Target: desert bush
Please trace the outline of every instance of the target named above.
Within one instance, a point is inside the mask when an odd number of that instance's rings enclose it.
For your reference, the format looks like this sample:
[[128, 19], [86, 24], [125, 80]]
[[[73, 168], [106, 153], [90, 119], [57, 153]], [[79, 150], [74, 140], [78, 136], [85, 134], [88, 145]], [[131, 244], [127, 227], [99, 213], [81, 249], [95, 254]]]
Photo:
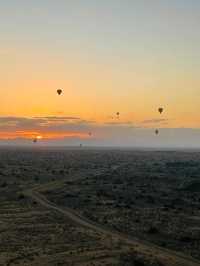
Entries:
[[22, 193], [21, 192], [18, 196], [18, 200], [21, 200], [25, 198], [25, 195]]
[[7, 187], [8, 183], [7, 185], [7, 182], [3, 182], [1, 185], [2, 188]]
[[119, 266], [165, 266], [162, 263], [155, 258], [147, 258], [143, 256], [143, 255], [136, 252], [130, 252], [126, 254], [121, 254], [120, 257], [119, 262]]
[[159, 233], [159, 232], [158, 228], [157, 228], [153, 226], [151, 226], [147, 231], [148, 234], [155, 234]]

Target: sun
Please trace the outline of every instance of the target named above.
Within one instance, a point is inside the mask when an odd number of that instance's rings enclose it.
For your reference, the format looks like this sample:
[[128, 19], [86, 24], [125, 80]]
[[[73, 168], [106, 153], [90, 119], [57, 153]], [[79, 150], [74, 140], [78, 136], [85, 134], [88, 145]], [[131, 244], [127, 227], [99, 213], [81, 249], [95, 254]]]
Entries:
[[41, 135], [38, 135], [36, 138], [39, 140], [43, 138]]

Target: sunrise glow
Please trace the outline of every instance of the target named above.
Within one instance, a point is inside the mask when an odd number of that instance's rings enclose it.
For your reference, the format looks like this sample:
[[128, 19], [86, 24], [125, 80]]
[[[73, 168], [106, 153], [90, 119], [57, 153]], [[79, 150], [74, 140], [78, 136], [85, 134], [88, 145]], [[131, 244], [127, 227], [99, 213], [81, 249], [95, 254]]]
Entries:
[[[137, 130], [133, 132], [133, 128], [142, 128], [144, 135], [151, 128], [153, 133], [155, 128], [171, 129], [179, 140], [180, 128], [187, 128], [191, 130], [187, 138], [191, 138], [194, 131], [200, 128], [199, 108], [200, 104], [199, 89], [200, 85], [199, 74], [199, 49], [200, 39], [197, 34], [200, 24], [199, 19], [198, 2], [191, 4], [175, 0], [170, 6], [164, 1], [148, 3], [141, 1], [129, 1], [128, 5], [113, 1], [86, 2], [77, 4], [71, 2], [61, 1], [59, 5], [53, 2], [49, 5], [45, 2], [39, 4], [40, 8], [34, 1], [29, 2], [23, 1], [23, 8], [15, 1], [1, 3], [0, 25], [6, 25], [1, 31], [0, 54], [1, 58], [0, 67], [1, 74], [0, 99], [0, 140], [24, 138], [28, 139], [37, 138], [43, 140], [77, 138], [77, 143], [82, 139], [88, 139], [88, 132], [95, 131], [97, 143], [112, 143], [115, 138], [121, 137], [121, 142], [117, 140], [117, 145], [127, 140], [130, 145], [137, 142], [135, 138]], [[166, 110], [160, 115], [156, 110], [162, 105]], [[62, 88], [62, 93], [58, 95], [58, 88]], [[150, 142], [145, 136], [144, 143]], [[120, 112], [120, 117], [116, 117], [116, 112]]]

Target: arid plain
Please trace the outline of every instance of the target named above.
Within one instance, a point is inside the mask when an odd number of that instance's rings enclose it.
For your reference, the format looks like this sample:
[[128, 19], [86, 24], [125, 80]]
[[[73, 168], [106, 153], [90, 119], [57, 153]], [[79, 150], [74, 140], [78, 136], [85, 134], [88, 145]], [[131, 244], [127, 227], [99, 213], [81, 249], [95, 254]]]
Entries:
[[96, 265], [170, 266], [177, 265], [181, 266], [200, 265], [200, 152], [187, 151], [140, 151], [117, 149], [48, 149], [36, 147], [32, 148], [1, 148], [0, 155], [0, 265]]

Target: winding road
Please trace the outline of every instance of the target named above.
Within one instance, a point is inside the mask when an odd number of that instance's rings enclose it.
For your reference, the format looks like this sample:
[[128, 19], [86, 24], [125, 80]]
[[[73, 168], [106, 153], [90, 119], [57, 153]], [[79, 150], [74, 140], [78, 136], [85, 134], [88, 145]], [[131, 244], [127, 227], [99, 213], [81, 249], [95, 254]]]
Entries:
[[32, 199], [44, 207], [58, 212], [64, 215], [74, 222], [78, 225], [88, 228], [105, 235], [122, 241], [125, 243], [132, 245], [138, 248], [136, 249], [147, 253], [154, 254], [158, 258], [167, 262], [167, 265], [172, 266], [200, 266], [200, 261], [197, 260], [191, 257], [178, 252], [157, 246], [149, 242], [138, 239], [118, 232], [111, 229], [106, 228], [102, 225], [96, 223], [82, 216], [71, 208], [63, 207], [59, 206], [54, 203], [50, 201], [42, 194], [39, 192], [42, 190], [40, 186], [40, 189], [35, 188], [24, 191], [24, 194]]

